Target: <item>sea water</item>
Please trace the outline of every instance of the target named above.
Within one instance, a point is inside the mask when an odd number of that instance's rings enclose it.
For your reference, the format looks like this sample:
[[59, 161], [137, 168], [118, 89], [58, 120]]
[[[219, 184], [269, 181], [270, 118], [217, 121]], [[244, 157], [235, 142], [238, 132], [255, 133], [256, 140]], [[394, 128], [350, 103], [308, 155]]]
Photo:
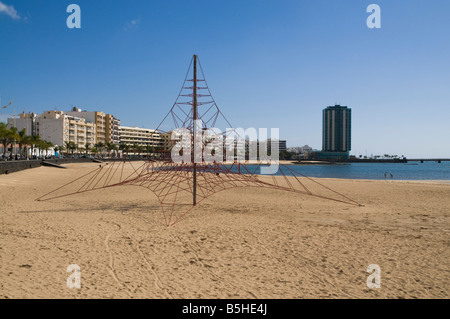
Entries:
[[[289, 175], [287, 167], [293, 171], [309, 177], [330, 178], [361, 179], [380, 180], [384, 180], [386, 175], [386, 179], [405, 180], [450, 180], [450, 162], [426, 162], [422, 163], [418, 162], [410, 162], [406, 163], [343, 163], [327, 165], [322, 164], [306, 165], [289, 165], [281, 166], [284, 173]], [[258, 165], [246, 165], [249, 172], [256, 174], [260, 174], [260, 170]], [[280, 170], [274, 175], [282, 175]], [[233, 171], [237, 171], [237, 167], [233, 167]]]

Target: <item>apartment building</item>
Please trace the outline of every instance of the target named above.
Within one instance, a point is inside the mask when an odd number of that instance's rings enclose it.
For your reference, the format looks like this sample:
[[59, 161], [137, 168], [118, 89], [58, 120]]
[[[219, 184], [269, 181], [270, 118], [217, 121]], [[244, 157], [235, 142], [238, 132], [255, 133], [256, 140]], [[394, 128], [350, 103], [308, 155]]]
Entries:
[[8, 121], [8, 125], [15, 126], [19, 130], [25, 129], [26, 135], [38, 135], [45, 140], [51, 142], [55, 145], [60, 146], [65, 145], [66, 142], [72, 142], [80, 148], [84, 148], [86, 144], [94, 145], [96, 142], [96, 137], [95, 133], [96, 129], [95, 124], [87, 122], [85, 119], [65, 114], [63, 111], [46, 111], [41, 114], [29, 113], [21, 113], [17, 119], [9, 118]]
[[351, 149], [351, 109], [346, 106], [334, 105], [336, 106], [329, 106], [323, 110], [323, 151], [328, 152], [349, 152]]
[[120, 142], [125, 144], [130, 145], [150, 146], [165, 151], [171, 150], [170, 149], [171, 142], [170, 144], [171, 133], [162, 133], [153, 129], [150, 129], [135, 127], [120, 126]]
[[[286, 140], [273, 139], [273, 140], [269, 138], [269, 139], [265, 140], [266, 148], [268, 153], [271, 153], [272, 149], [273, 145], [277, 150], [278, 148], [278, 152], [283, 152], [287, 151]], [[260, 140], [255, 141], [251, 141], [247, 138], [245, 141], [245, 150], [247, 154], [249, 152], [251, 147], [258, 150], [260, 149], [260, 144], [264, 141], [258, 141]]]
[[96, 129], [95, 134], [97, 143], [101, 143], [105, 144], [108, 143], [119, 144], [120, 140], [120, 133], [119, 129], [120, 125], [120, 120], [110, 114], [105, 114], [104, 112], [96, 111], [83, 111], [80, 109], [75, 107], [70, 111], [65, 113], [69, 115], [85, 119], [85, 121], [91, 123], [95, 124]]
[[105, 132], [106, 136], [106, 141], [117, 145], [120, 143], [120, 120], [110, 114], [106, 114], [106, 128]]
[[7, 121], [9, 126], [12, 127], [17, 127], [19, 131], [23, 129], [25, 129], [26, 135], [38, 135], [37, 130], [38, 120], [37, 122], [38, 115], [35, 113], [24, 113], [24, 112], [18, 116], [20, 117], [18, 118], [8, 118]]

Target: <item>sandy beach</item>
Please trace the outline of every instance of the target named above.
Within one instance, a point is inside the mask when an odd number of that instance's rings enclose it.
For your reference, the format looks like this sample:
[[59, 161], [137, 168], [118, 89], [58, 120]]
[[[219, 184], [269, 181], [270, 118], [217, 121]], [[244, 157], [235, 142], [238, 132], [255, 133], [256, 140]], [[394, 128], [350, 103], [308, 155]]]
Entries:
[[[44, 202], [34, 201], [38, 197], [96, 168], [98, 164], [68, 164], [66, 170], [43, 167], [0, 176], [0, 298], [338, 298], [449, 298], [450, 284], [450, 186], [448, 182], [435, 181], [419, 182], [319, 179], [322, 183], [361, 203], [363, 207], [353, 206], [280, 190], [252, 188], [237, 188], [218, 193], [207, 199], [190, 212], [185, 219], [172, 227], [165, 227], [157, 198], [146, 189], [129, 186], [110, 188]], [[369, 274], [365, 271], [370, 264], [378, 264], [381, 270], [381, 289], [369, 289], [365, 283]], [[69, 289], [66, 284], [68, 276], [67, 267], [75, 263], [81, 268], [81, 289]]]

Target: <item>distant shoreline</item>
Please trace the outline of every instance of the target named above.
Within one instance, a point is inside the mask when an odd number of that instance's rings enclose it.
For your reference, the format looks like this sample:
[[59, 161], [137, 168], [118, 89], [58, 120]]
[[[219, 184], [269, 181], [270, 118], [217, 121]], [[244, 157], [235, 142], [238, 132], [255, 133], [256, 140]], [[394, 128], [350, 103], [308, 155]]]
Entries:
[[332, 165], [339, 164], [358, 163], [399, 163], [401, 164], [408, 163], [408, 160], [354, 160], [334, 161], [321, 161], [308, 160], [304, 161], [292, 161], [291, 164], [300, 165]]
[[[389, 181], [414, 183], [416, 181], [423, 183], [427, 183], [450, 184], [450, 179], [441, 178], [446, 175], [439, 174], [426, 176], [422, 174], [417, 175], [413, 172], [409, 172], [409, 167], [413, 168], [424, 164], [411, 164], [403, 163], [403, 165], [390, 167], [378, 166], [378, 170], [383, 170], [372, 174], [365, 173], [368, 168], [371, 172], [371, 166], [355, 166], [356, 169], [362, 170], [362, 174], [334, 174], [335, 171], [341, 172], [340, 166], [346, 172], [353, 162], [335, 162], [313, 161], [296, 161], [280, 160], [278, 164], [289, 166], [295, 171], [297, 166], [299, 175], [304, 174], [315, 179], [330, 179], [349, 180], [368, 181], [372, 180], [381, 181]], [[4, 174], [8, 174], [39, 167], [45, 164], [40, 160], [30, 160], [28, 161], [16, 161], [0, 162], [0, 176]], [[46, 162], [53, 164], [62, 165], [63, 169], [67, 164], [92, 163], [98, 166], [92, 159], [50, 159]], [[246, 162], [246, 164], [252, 174], [259, 175], [259, 172], [254, 171], [253, 167], [259, 163]], [[447, 171], [448, 166], [448, 162], [440, 164], [437, 164]], [[133, 161], [141, 161], [144, 159], [130, 159]], [[104, 159], [105, 163], [112, 160]], [[391, 172], [394, 174], [393, 178], [390, 177]], [[383, 177], [386, 169], [387, 176]], [[384, 164], [398, 164], [396, 162]], [[231, 165], [228, 163], [223, 163], [223, 165]], [[377, 164], [373, 167], [376, 171]], [[281, 175], [276, 172], [275, 176]], [[422, 177], [431, 179], [421, 179]], [[411, 176], [413, 179], [406, 178]], [[407, 165], [416, 165], [414, 166], [405, 166]]]

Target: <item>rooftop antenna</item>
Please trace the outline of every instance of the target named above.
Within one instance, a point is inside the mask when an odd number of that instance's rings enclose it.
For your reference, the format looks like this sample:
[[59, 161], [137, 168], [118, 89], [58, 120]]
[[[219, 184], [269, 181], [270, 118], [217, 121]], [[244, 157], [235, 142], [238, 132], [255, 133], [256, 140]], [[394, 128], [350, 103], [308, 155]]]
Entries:
[[13, 115], [12, 113], [13, 119], [13, 126], [16, 127], [16, 116], [15, 107], [15, 103], [13, 106]]

